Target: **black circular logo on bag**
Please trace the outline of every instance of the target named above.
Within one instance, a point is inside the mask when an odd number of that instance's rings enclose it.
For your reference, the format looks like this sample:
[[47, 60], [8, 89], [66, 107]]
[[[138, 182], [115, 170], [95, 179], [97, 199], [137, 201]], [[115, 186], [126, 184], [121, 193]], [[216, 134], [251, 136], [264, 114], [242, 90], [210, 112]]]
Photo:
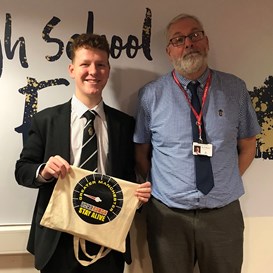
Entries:
[[120, 185], [112, 178], [106, 175], [98, 174], [91, 174], [81, 179], [76, 185], [74, 189], [73, 196], [73, 205], [76, 212], [80, 218], [86, 222], [93, 224], [103, 224], [111, 221], [118, 215], [121, 210], [123, 203], [123, 194]]

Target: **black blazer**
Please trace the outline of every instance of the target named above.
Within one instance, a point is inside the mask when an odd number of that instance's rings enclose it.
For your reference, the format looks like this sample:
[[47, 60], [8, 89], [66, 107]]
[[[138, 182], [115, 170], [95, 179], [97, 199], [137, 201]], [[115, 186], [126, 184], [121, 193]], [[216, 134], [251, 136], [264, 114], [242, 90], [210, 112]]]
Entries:
[[[51, 156], [59, 155], [70, 162], [70, 129], [71, 107], [71, 101], [64, 104], [45, 109], [37, 113], [33, 118], [28, 138], [20, 155], [20, 159], [16, 162], [15, 175], [18, 184], [28, 187], [39, 189], [33, 215], [27, 248], [27, 250], [35, 256], [35, 267], [39, 270], [45, 266], [54, 252], [61, 234], [60, 232], [40, 226], [40, 221], [44, 213], [52, 193], [55, 183], [37, 183], [36, 178], [36, 173], [39, 166], [47, 161]], [[108, 129], [109, 147], [108, 162], [109, 168], [106, 173], [115, 177], [131, 181], [135, 181], [134, 168], [134, 148], [133, 143], [134, 119], [128, 115], [104, 104], [105, 111]], [[123, 257], [127, 263], [131, 263], [131, 257], [129, 243], [129, 237], [128, 235], [127, 245], [127, 249]]]

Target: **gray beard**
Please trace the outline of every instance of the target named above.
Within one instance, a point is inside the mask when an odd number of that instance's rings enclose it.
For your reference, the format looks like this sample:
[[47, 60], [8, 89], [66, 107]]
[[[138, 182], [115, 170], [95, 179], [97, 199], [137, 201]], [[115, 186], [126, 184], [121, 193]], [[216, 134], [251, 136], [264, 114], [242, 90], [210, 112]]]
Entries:
[[204, 65], [207, 61], [207, 57], [205, 56], [203, 56], [198, 53], [194, 53], [183, 58], [183, 57], [178, 58], [180, 59], [174, 60], [173, 61], [173, 65], [176, 70], [180, 71], [184, 74], [190, 74], [198, 72]]

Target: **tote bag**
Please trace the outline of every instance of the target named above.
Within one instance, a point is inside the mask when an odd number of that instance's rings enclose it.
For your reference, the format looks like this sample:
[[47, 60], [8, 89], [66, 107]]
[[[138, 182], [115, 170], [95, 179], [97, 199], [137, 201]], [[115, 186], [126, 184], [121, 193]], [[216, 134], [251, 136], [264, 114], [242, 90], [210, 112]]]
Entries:
[[[101, 174], [71, 166], [71, 169], [65, 178], [59, 178], [56, 184], [48, 205], [40, 223], [42, 226], [71, 234], [74, 236], [74, 249], [75, 255], [79, 262], [85, 266], [90, 264], [105, 256], [112, 249], [125, 253], [125, 241], [133, 220], [136, 211], [140, 203], [135, 194], [138, 184]], [[89, 256], [85, 249], [85, 240], [95, 243], [102, 246], [98, 254]], [[85, 254], [92, 261], [79, 260], [78, 254], [79, 246]]]

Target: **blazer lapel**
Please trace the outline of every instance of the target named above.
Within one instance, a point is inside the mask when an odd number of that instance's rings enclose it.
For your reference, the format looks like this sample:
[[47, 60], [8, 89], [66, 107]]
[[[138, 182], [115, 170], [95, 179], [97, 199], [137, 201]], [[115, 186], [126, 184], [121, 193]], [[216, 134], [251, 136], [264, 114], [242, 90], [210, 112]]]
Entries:
[[71, 99], [70, 101], [64, 104], [63, 105], [59, 110], [60, 110], [56, 118], [56, 129], [58, 132], [59, 138], [57, 142], [59, 146], [59, 150], [60, 156], [61, 156], [69, 162], [70, 162], [70, 138], [71, 140], [70, 133], [71, 112]]
[[107, 160], [108, 158], [108, 167], [106, 171], [107, 174], [112, 175], [119, 172], [118, 168], [119, 164], [117, 164], [119, 151], [117, 151], [121, 148], [120, 143], [120, 134], [121, 126], [120, 122], [116, 119], [116, 115], [111, 110], [111, 108], [104, 104], [104, 108], [107, 122], [108, 130], [108, 139], [109, 143], [108, 154]]

